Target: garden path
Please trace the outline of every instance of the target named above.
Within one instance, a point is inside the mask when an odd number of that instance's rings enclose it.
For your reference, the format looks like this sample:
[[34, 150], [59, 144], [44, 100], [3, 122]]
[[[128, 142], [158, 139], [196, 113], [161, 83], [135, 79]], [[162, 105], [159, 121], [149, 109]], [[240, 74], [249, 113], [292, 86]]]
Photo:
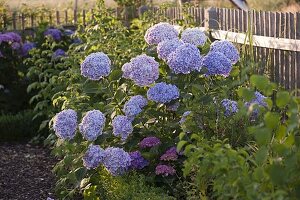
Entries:
[[53, 157], [50, 156], [50, 150], [38, 146], [34, 146], [27, 144], [1, 144], [0, 147], [0, 200], [44, 200], [48, 197], [53, 197], [53, 190], [55, 183], [55, 178], [51, 171], [56, 161]]

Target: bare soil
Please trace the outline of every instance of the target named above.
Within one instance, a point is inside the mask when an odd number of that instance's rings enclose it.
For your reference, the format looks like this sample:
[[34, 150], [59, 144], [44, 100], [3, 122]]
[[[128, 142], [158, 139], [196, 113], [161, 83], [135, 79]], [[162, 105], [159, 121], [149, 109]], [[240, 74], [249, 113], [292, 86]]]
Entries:
[[53, 167], [56, 162], [55, 158], [51, 156], [49, 150], [39, 146], [32, 146], [28, 144], [1, 144], [0, 147], [0, 200], [45, 200], [49, 197], [54, 198], [53, 190], [55, 183], [55, 178], [51, 171]]

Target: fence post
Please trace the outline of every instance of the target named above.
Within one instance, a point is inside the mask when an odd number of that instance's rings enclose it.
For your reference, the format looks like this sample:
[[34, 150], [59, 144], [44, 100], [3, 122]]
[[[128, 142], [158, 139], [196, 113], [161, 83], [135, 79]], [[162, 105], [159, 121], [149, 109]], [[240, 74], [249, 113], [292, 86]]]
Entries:
[[211, 7], [207, 9], [205, 9], [205, 20], [204, 24], [205, 28], [214, 29], [219, 29], [218, 16], [217, 9], [212, 7]]

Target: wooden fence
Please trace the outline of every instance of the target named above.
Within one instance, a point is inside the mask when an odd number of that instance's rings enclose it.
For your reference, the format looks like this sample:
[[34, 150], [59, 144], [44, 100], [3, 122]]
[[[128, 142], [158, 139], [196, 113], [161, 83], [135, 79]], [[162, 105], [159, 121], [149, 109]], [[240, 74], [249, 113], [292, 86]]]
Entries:
[[[176, 7], [162, 10], [156, 10], [175, 23], [176, 21], [181, 19], [193, 21], [199, 27], [204, 30], [209, 31], [212, 37], [216, 39], [226, 39], [239, 44], [248, 44], [252, 43], [254, 47], [254, 57], [256, 61], [258, 72], [268, 74], [271, 79], [286, 88], [292, 90], [300, 90], [300, 13], [289, 13], [258, 11], [243, 11], [235, 9], [215, 8], [211, 8], [191, 7], [186, 10], [184, 15], [181, 8]], [[3, 16], [4, 20], [2, 23], [8, 30], [23, 30], [34, 27], [41, 21], [48, 21], [50, 25], [60, 25], [75, 26], [79, 20], [84, 24], [88, 21], [89, 17], [93, 17], [93, 9], [89, 12], [84, 10], [80, 12], [76, 11], [69, 11], [50, 13], [44, 13], [44, 15], [38, 17], [33, 15], [32, 16], [14, 13], [9, 16]], [[115, 10], [116, 16], [120, 16], [120, 10]], [[4, 21], [8, 18], [12, 19], [10, 24]], [[132, 14], [136, 16], [136, 11], [126, 12]]]

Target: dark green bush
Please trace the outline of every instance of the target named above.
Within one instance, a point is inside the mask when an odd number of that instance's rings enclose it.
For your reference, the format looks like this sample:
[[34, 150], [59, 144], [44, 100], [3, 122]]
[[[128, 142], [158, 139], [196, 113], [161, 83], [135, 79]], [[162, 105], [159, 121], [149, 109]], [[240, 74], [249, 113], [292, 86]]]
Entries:
[[30, 111], [25, 111], [14, 114], [0, 115], [0, 142], [22, 141], [25, 141], [30, 139], [36, 135], [37, 135], [40, 124], [40, 121], [35, 120], [31, 120], [35, 114], [33, 111], [29, 110]]

